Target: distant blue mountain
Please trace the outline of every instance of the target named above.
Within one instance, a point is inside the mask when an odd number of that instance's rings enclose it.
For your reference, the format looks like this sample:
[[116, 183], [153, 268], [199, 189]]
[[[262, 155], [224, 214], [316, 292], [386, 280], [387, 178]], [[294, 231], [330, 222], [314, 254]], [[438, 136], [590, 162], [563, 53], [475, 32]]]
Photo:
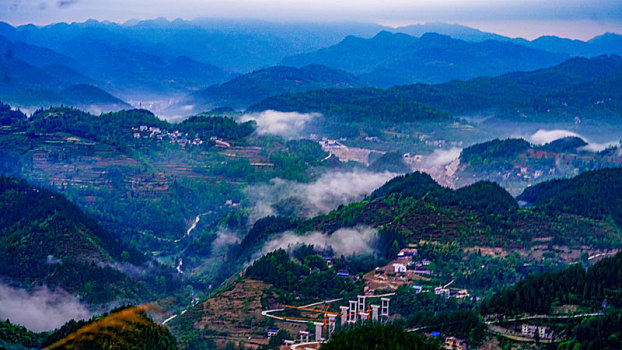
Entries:
[[32, 44], [49, 48], [73, 58], [87, 54], [89, 50], [97, 48], [96, 44], [117, 50], [123, 49], [133, 53], [148, 54], [158, 56], [167, 61], [179, 56], [186, 56], [196, 61], [214, 65], [228, 71], [243, 73], [277, 64], [284, 57], [304, 52], [308, 52], [337, 43], [350, 33], [365, 37], [372, 36], [384, 27], [374, 24], [346, 23], [275, 23], [260, 21], [246, 21], [207, 19], [201, 19], [190, 21], [179, 20], [170, 21], [160, 18], [146, 21], [130, 21], [124, 24], [107, 23], [90, 20], [83, 23], [61, 23], [40, 27], [30, 25], [14, 28], [4, 23], [0, 23], [0, 34], [14, 41], [22, 41]]
[[404, 34], [382, 31], [372, 38], [367, 39], [350, 36], [338, 44], [312, 53], [289, 57], [283, 60], [283, 64], [294, 66], [302, 66], [310, 64], [320, 64], [357, 74], [364, 80], [374, 85], [382, 87], [419, 82], [436, 83], [454, 80], [464, 80], [480, 76], [492, 76], [519, 70], [531, 70], [551, 66], [562, 62], [570, 56], [565, 54], [553, 53], [530, 48], [510, 42], [489, 40], [478, 42], [470, 42], [454, 39], [448, 36], [430, 33], [425, 34], [419, 38]]
[[553, 36], [542, 36], [530, 42], [525, 43], [524, 45], [535, 48], [552, 52], [566, 53], [572, 56], [593, 57], [605, 54], [611, 54], [622, 55], [622, 35], [611, 33], [606, 33], [587, 41], [566, 39]]
[[[277, 23], [261, 21], [204, 19], [190, 21], [158, 19], [143, 21], [134, 20], [121, 24], [91, 20], [81, 23], [61, 23], [40, 27], [29, 25], [14, 27], [0, 21], [0, 51], [3, 55], [2, 64], [4, 82], [0, 82], [0, 91], [7, 92], [17, 89], [44, 90], [56, 93], [72, 85], [88, 84], [126, 98], [140, 94], [168, 99], [179, 94], [189, 94], [224, 83], [236, 76], [280, 64], [298, 67], [317, 64], [354, 74], [365, 83], [382, 87], [417, 82], [435, 83], [481, 76], [494, 76], [515, 70], [531, 70], [554, 65], [572, 56], [596, 56], [601, 54], [622, 53], [622, 36], [608, 33], [586, 42], [545, 36], [532, 41], [510, 38], [455, 24], [433, 23], [403, 27], [395, 29], [374, 24], [350, 23]], [[223, 85], [220, 90], [230, 89], [233, 85]], [[446, 35], [427, 33], [431, 31]], [[237, 87], [245, 85], [238, 81]]]
[[505, 41], [541, 50], [557, 53], [562, 53], [574, 56], [593, 57], [610, 54], [622, 55], [622, 35], [611, 33], [606, 33], [587, 41], [576, 40], [551, 36], [543, 36], [531, 41], [521, 38], [512, 38], [488, 32], [457, 24], [437, 23], [427, 23], [388, 29], [386, 30], [396, 33], [405, 33], [416, 37], [420, 37], [427, 33], [435, 33], [449, 36], [453, 38], [471, 42], [479, 42], [488, 40]]
[[364, 85], [358, 78], [348, 73], [319, 65], [311, 65], [300, 68], [278, 66], [260, 70], [239, 76], [225, 83], [211, 86], [194, 94], [194, 103], [205, 107], [226, 106], [238, 108], [245, 108], [270, 96], [292, 92], [298, 92], [331, 88], [349, 88], [360, 87]]
[[107, 111], [130, 107], [128, 104], [97, 87], [89, 84], [97, 84], [94, 80], [60, 63], [73, 63], [70, 59], [58, 54], [51, 50], [20, 42], [14, 43], [5, 38], [0, 36], [0, 100], [21, 107], [33, 107], [63, 105], [73, 106], [93, 111]]
[[[478, 42], [487, 40], [508, 41], [516, 40], [508, 37], [492, 33], [484, 32], [478, 29], [473, 28], [457, 24], [451, 24], [439, 22], [432, 22], [421, 24], [411, 25], [388, 29], [387, 30], [394, 33], [402, 33], [417, 37], [420, 37], [427, 33], [435, 33], [449, 36], [453, 38], [471, 42]], [[527, 42], [524, 38], [523, 41]]]

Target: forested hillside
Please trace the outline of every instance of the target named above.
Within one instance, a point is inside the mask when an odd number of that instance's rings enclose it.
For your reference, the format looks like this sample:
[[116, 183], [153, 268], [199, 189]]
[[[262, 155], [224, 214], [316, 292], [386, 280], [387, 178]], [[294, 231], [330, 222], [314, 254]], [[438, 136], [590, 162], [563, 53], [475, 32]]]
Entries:
[[330, 88], [354, 88], [364, 85], [359, 79], [348, 73], [319, 65], [309, 65], [304, 67], [298, 68], [283, 66], [277, 66], [252, 72], [235, 78], [227, 82], [209, 87], [194, 94], [195, 101], [207, 105], [227, 106], [237, 108], [245, 108], [268, 97], [285, 93], [289, 93]]
[[[352, 104], [372, 104], [366, 109], [360, 109], [361, 115], [366, 112], [386, 118], [386, 113], [379, 101], [389, 101], [395, 105], [407, 105], [419, 103], [453, 115], [467, 115], [477, 113], [492, 114], [501, 118], [528, 121], [559, 121], [565, 115], [570, 114], [589, 119], [609, 117], [620, 118], [622, 112], [619, 105], [618, 89], [611, 89], [617, 84], [622, 73], [622, 58], [613, 55], [590, 58], [573, 58], [553, 67], [525, 72], [515, 72], [493, 77], [480, 77], [464, 81], [454, 81], [435, 85], [421, 84], [398, 86], [384, 90], [376, 89], [355, 89], [344, 92], [330, 90], [288, 94], [269, 98], [250, 108], [254, 110], [272, 109], [285, 111], [294, 110], [296, 105], [302, 111], [315, 111], [337, 116], [355, 112]], [[419, 119], [411, 112], [409, 117], [394, 118], [389, 120], [413, 121]]]
[[268, 98], [261, 102], [250, 107], [249, 111], [258, 111], [271, 109], [279, 111], [318, 112], [328, 116], [340, 117], [347, 121], [370, 122], [370, 121], [394, 123], [432, 120], [437, 121], [450, 121], [449, 115], [433, 108], [401, 95], [392, 93], [392, 91], [373, 88], [361, 88], [359, 89], [339, 89], [317, 90], [306, 92], [280, 95]]
[[[41, 188], [28, 185], [25, 181], [0, 175], [0, 213], [3, 219], [0, 225], [0, 235], [2, 242], [0, 250], [5, 261], [0, 268], [0, 274], [28, 287], [44, 284], [51, 287], [60, 287], [68, 291], [79, 295], [90, 304], [99, 304], [119, 300], [137, 301], [148, 300], [168, 290], [172, 292], [181, 285], [166, 268], [155, 266], [153, 272], [138, 279], [130, 277], [121, 264], [147, 269], [148, 258], [134, 248], [121, 243], [120, 238], [103, 229], [98, 223], [84, 213], [60, 194]], [[166, 289], [159, 291], [154, 289], [156, 279], [162, 281], [161, 286]], [[156, 276], [157, 270], [162, 276]]]
[[570, 179], [553, 180], [537, 184], [528, 188], [521, 194], [517, 198], [538, 206], [552, 215], [556, 215], [560, 213], [571, 213], [602, 220], [611, 219], [618, 225], [622, 225], [622, 188], [622, 168], [613, 168], [587, 172]]

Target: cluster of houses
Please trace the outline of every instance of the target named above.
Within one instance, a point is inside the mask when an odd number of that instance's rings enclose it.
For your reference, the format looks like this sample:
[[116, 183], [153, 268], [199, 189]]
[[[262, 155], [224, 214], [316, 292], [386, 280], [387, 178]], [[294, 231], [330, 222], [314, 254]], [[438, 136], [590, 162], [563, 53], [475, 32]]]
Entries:
[[417, 249], [403, 249], [397, 254], [397, 258], [393, 264], [395, 274], [396, 273], [405, 273], [410, 270], [415, 274], [420, 275], [430, 275], [431, 273], [429, 269], [430, 261], [425, 258], [417, 262]]
[[445, 298], [454, 297], [458, 299], [461, 299], [469, 297], [470, 295], [466, 289], [447, 288], [443, 287], [436, 287], [434, 290], [435, 295], [444, 296]]
[[[133, 136], [136, 139], [156, 139], [160, 141], [180, 144], [183, 148], [187, 145], [192, 145], [194, 146], [203, 144], [206, 141], [202, 140], [197, 134], [194, 138], [189, 137], [188, 133], [183, 133], [178, 130], [172, 131], [163, 130], [158, 127], [143, 125], [132, 128]], [[231, 144], [214, 136], [208, 138], [215, 143], [215, 147], [230, 148]]]
[[[408, 272], [421, 276], [427, 276], [431, 274], [429, 269], [430, 261], [426, 258], [416, 261], [417, 253], [416, 249], [404, 249], [398, 253], [396, 262], [392, 264], [394, 269], [394, 273], [399, 274], [404, 274]], [[454, 288], [448, 288], [449, 284], [442, 287], [436, 287], [434, 290], [435, 295], [444, 296], [445, 298], [454, 297], [458, 299], [468, 298], [470, 295], [466, 289]], [[419, 285], [412, 285], [412, 287], [418, 293], [423, 291], [423, 287]]]
[[142, 125], [137, 128], [135, 127], [132, 128], [134, 138], [137, 139], [145, 138], [150, 139], [158, 139], [156, 140], [172, 143], [177, 143], [183, 146], [190, 145], [201, 145], [204, 141], [199, 138], [197, 134], [194, 139], [189, 138], [187, 133], [183, 133], [177, 130], [173, 131], [162, 130], [158, 127]]

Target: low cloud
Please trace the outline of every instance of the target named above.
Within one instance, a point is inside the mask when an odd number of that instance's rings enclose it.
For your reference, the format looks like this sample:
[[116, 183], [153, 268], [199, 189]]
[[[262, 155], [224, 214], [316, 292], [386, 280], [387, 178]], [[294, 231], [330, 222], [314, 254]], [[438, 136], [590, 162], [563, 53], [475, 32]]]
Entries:
[[423, 157], [422, 164], [424, 168], [431, 168], [446, 165], [459, 158], [460, 154], [463, 149], [455, 147], [447, 150], [443, 149], [437, 149], [429, 155]]
[[9, 319], [12, 323], [22, 325], [35, 332], [47, 331], [55, 329], [72, 319], [76, 320], [90, 318], [91, 314], [85, 306], [74, 296], [62, 290], [58, 289], [51, 291], [46, 286], [37, 288], [31, 291], [27, 291], [23, 289], [18, 289], [5, 285], [0, 285], [0, 319], [4, 320]]
[[598, 143], [589, 142], [588, 145], [578, 148], [579, 150], [583, 150], [593, 152], [599, 152], [612, 147], [616, 147], [621, 146], [619, 142]]
[[588, 145], [581, 147], [579, 147], [578, 150], [593, 152], [599, 152], [605, 149], [612, 147], [616, 147], [620, 145], [620, 143], [615, 141], [610, 142], [600, 143], [591, 142], [584, 137], [578, 134], [568, 130], [559, 129], [553, 130], [546, 130], [540, 129], [530, 137], [530, 141], [535, 144], [541, 145], [552, 142], [559, 139], [567, 137], [576, 137], [580, 138], [585, 141]]
[[378, 236], [377, 230], [366, 226], [359, 226], [352, 228], [343, 228], [336, 231], [331, 234], [327, 234], [319, 232], [313, 232], [309, 234], [300, 235], [290, 231], [284, 232], [274, 239], [266, 243], [262, 251], [261, 255], [271, 252], [278, 249], [286, 249], [294, 247], [301, 244], [313, 245], [318, 249], [327, 249], [332, 248], [336, 255], [343, 255], [347, 256], [355, 254], [366, 253], [371, 253]]
[[578, 137], [582, 138], [581, 136], [571, 131], [567, 130], [558, 129], [554, 130], [546, 130], [540, 129], [530, 137], [530, 142], [539, 145], [543, 145], [562, 138], [569, 137]]
[[219, 227], [216, 233], [217, 235], [216, 239], [212, 242], [211, 255], [212, 256], [225, 253], [227, 247], [233, 244], [240, 242], [241, 240], [240, 234], [233, 231], [225, 227]]
[[260, 218], [270, 215], [287, 215], [307, 218], [326, 213], [340, 205], [363, 199], [368, 194], [398, 174], [387, 172], [377, 173], [366, 171], [326, 173], [312, 183], [301, 183], [277, 178], [271, 180], [268, 184], [252, 186], [246, 189], [247, 196], [255, 203], [249, 220], [253, 222]]
[[271, 110], [268, 110], [263, 112], [257, 113], [244, 114], [239, 118], [241, 122], [244, 122], [252, 120], [257, 123], [257, 133], [260, 135], [269, 134], [282, 136], [286, 138], [291, 138], [298, 137], [300, 133], [304, 128], [306, 124], [314, 118], [319, 116], [321, 114], [315, 113], [279, 112]]

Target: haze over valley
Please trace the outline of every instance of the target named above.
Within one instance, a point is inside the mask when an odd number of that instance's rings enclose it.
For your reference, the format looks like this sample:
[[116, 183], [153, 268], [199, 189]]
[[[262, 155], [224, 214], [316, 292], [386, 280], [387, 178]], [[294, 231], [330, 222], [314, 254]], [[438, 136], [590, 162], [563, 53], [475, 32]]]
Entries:
[[[473, 2], [470, 10], [448, 0], [443, 5], [456, 7], [455, 17], [447, 17], [436, 6], [389, 1], [386, 5], [351, 4], [351, 14], [336, 5], [245, 3], [234, 16], [229, 4], [128, 2], [125, 15], [117, 11], [123, 5], [98, 1], [42, 1], [37, 8], [17, 0], [0, 6], [0, 257], [0, 349], [131, 349], [369, 349], [615, 349], [621, 347], [622, 201], [622, 40], [619, 9], [608, 1], [556, 3], [511, 4], [512, 14], [496, 1]], [[509, 25], [500, 32], [465, 25], [505, 20]], [[516, 23], [552, 22], [534, 36]], [[557, 22], [576, 24], [571, 32]]]

